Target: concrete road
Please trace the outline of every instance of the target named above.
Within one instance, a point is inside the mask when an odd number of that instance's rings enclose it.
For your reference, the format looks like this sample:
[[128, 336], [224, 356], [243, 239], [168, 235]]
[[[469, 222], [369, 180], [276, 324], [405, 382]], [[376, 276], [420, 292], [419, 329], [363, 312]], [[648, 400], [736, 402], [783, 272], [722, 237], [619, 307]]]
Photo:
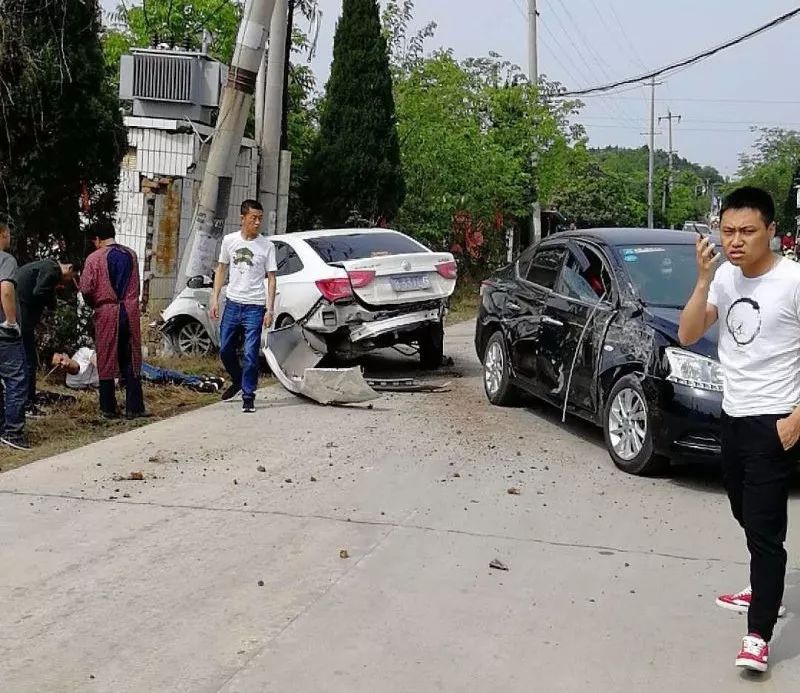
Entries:
[[[789, 610], [774, 639], [771, 674], [755, 680], [732, 667], [746, 620], [713, 606], [717, 590], [741, 588], [748, 580], [744, 547], [714, 471], [685, 467], [662, 479], [640, 479], [617, 472], [606, 455], [599, 432], [580, 422], [559, 423], [555, 413], [540, 405], [504, 410], [487, 406], [471, 344], [471, 324], [450, 329], [446, 347], [455, 360], [451, 393], [387, 395], [372, 408], [317, 408], [274, 388], [266, 392], [255, 415], [241, 415], [236, 404], [221, 404], [0, 475], [0, 690], [6, 693], [71, 691], [255, 693], [514, 692], [635, 692], [794, 691], [800, 678], [800, 560], [796, 530], [791, 535], [792, 558], [785, 603]], [[488, 568], [495, 557], [508, 565], [508, 573]], [[795, 494], [790, 510], [797, 528], [800, 502]], [[114, 480], [142, 471], [145, 481]]]

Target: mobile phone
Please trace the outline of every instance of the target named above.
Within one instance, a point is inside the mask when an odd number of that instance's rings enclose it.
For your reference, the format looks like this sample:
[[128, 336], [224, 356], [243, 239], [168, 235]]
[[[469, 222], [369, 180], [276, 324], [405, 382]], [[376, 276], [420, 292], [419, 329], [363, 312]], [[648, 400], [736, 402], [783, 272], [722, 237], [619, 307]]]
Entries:
[[719, 252], [716, 247], [712, 240], [710, 240], [710, 232], [705, 233], [698, 228], [696, 224], [693, 223], [692, 226], [694, 230], [701, 238], [708, 239], [712, 246], [713, 250], [712, 259], [714, 259], [719, 256]]

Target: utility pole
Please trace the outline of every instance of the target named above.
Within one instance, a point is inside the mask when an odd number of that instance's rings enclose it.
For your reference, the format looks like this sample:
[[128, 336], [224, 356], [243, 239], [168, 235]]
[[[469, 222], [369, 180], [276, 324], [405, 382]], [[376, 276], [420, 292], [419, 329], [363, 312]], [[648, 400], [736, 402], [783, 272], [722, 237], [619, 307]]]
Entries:
[[673, 115], [668, 109], [668, 116], [659, 116], [658, 120], [659, 126], [663, 120], [669, 121], [668, 133], [669, 131], [668, 175], [666, 193], [662, 202], [662, 213], [666, 214], [666, 201], [668, 196], [671, 196], [673, 185], [673, 157], [674, 153], [673, 146], [673, 136], [672, 121], [675, 120], [680, 124], [682, 117], [681, 115]]
[[277, 228], [278, 196], [280, 160], [280, 148], [283, 108], [283, 96], [285, 77], [287, 67], [285, 49], [288, 27], [288, 0], [275, 0], [270, 28], [269, 47], [266, 70], [266, 83], [263, 108], [264, 122], [259, 143], [261, 158], [261, 172], [259, 186], [259, 200], [264, 207], [265, 232], [269, 235], [275, 235]]
[[655, 125], [655, 90], [656, 84], [654, 76], [651, 80], [651, 100], [650, 117], [649, 140], [648, 186], [648, 228], [654, 228], [654, 206], [653, 190], [654, 178], [654, 147]]
[[[528, 76], [530, 84], [538, 88], [539, 75], [538, 64], [538, 46], [537, 25], [538, 21], [537, 0], [528, 0]], [[533, 243], [538, 242], [541, 238], [541, 207], [538, 198], [538, 191], [533, 187], [533, 200], [531, 210], [531, 231], [533, 235]], [[531, 169], [533, 173], [537, 163], [534, 155], [531, 162]]]
[[246, 0], [226, 84], [223, 93], [214, 134], [199, 191], [197, 204], [191, 226], [186, 250], [182, 258], [177, 288], [179, 292], [188, 279], [197, 276], [209, 276], [213, 269], [218, 241], [223, 233], [228, 210], [233, 177], [247, 120], [252, 102], [267, 35], [267, 30], [276, 0]]
[[528, 56], [529, 78], [532, 84], [536, 85], [538, 82], [538, 55], [537, 32], [537, 19], [538, 15], [537, 8], [537, 0], [528, 0]]

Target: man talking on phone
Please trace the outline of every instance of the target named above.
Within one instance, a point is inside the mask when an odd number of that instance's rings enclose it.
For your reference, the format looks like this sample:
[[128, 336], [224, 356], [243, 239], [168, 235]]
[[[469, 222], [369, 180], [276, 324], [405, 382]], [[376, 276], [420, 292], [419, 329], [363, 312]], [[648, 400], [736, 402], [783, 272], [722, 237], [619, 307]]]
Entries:
[[724, 392], [721, 418], [723, 475], [732, 513], [743, 529], [750, 554], [750, 586], [738, 593], [722, 595], [716, 601], [720, 607], [748, 613], [748, 631], [735, 662], [737, 666], [764, 673], [768, 666], [769, 643], [782, 606], [787, 555], [784, 546], [786, 536], [789, 484], [794, 465], [793, 450], [800, 436], [800, 265], [770, 252], [770, 240], [775, 236], [775, 204], [768, 193], [755, 187], [741, 187], [730, 194], [722, 204], [719, 233], [727, 262], [714, 271], [720, 258], [710, 238], [698, 236], [696, 247], [698, 277], [695, 289], [682, 314], [678, 337], [683, 346], [697, 342], [715, 322], [720, 321], [718, 353], [724, 376]]

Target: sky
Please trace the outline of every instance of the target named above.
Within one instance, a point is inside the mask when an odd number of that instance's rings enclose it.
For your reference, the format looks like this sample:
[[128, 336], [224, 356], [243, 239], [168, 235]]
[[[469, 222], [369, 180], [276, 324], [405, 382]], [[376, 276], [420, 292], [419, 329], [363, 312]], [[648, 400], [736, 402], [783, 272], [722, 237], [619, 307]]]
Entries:
[[[631, 77], [692, 55], [759, 26], [797, 7], [794, 0], [673, 0], [659, 3], [652, 0], [539, 0], [539, 72], [573, 90]], [[664, 79], [656, 90], [656, 116], [681, 115], [680, 123], [673, 121], [673, 150], [696, 163], [714, 165], [725, 175], [735, 175], [740, 154], [749, 150], [756, 138], [751, 126], [800, 128], [800, 95], [796, 95], [797, 45], [800, 38], [800, 16], [760, 36]], [[434, 20], [438, 26], [435, 36], [426, 45], [427, 49], [451, 48], [457, 58], [484, 56], [493, 51], [526, 69], [527, 61], [527, 0], [416, 0], [414, 25], [420, 27]], [[584, 99], [585, 106], [576, 120], [585, 125], [591, 146], [616, 145], [634, 147], [646, 145], [650, 109], [648, 88], [630, 88], [622, 93]], [[336, 22], [341, 9], [341, 0], [317, 0], [323, 14], [316, 57], [311, 63], [321, 89], [328, 77]], [[656, 148], [668, 150], [667, 123], [657, 124]], [[102, 0], [105, 7], [113, 7], [117, 0]], [[307, 28], [307, 21], [301, 18], [299, 28]]]

